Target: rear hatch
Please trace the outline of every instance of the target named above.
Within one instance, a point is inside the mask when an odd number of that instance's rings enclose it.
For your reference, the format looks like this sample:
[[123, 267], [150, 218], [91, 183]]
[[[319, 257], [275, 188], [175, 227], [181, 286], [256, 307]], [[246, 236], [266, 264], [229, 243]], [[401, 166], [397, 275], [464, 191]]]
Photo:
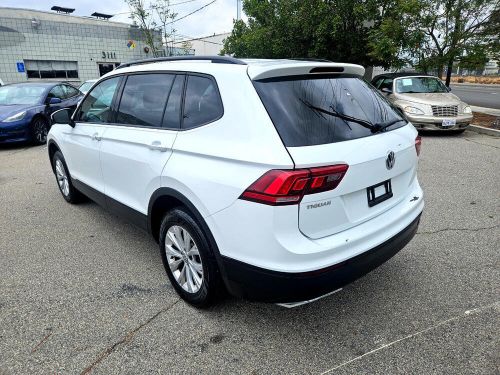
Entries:
[[[346, 164], [348, 168], [340, 183], [332, 190], [305, 193], [298, 207], [299, 227], [303, 234], [314, 239], [334, 234], [372, 219], [396, 205], [409, 194], [416, 174], [417, 158], [415, 147], [416, 132], [395, 108], [370, 85], [355, 74], [328, 74], [323, 68], [321, 74], [295, 74], [254, 80], [254, 85], [297, 169], [303, 169]], [[338, 178], [333, 175], [327, 178]]]

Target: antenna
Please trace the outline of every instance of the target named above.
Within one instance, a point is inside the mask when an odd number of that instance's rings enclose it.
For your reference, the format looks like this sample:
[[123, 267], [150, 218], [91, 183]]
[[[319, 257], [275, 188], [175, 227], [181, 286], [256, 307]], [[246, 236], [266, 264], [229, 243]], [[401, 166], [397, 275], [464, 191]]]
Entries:
[[236, 0], [237, 4], [237, 19], [238, 21], [241, 20], [241, 0]]

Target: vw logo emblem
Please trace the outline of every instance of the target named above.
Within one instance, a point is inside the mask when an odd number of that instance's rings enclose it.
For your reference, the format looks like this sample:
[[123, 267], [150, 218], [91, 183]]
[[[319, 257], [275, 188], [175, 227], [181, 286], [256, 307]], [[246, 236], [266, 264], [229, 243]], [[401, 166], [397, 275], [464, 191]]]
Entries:
[[387, 156], [386, 159], [386, 167], [388, 170], [392, 169], [395, 163], [395, 155], [393, 151], [390, 151]]

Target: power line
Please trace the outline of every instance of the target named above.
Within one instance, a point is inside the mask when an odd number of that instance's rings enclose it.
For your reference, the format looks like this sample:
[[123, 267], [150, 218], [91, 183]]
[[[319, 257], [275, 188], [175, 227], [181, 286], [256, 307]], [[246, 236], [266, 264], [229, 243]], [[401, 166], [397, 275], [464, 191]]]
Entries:
[[164, 24], [167, 25], [168, 25], [176, 22], [186, 18], [191, 15], [202, 10], [212, 4], [216, 2], [218, 0], [214, 0], [197, 9], [192, 12], [189, 13], [182, 17], [176, 19], [171, 22]]
[[[170, 7], [178, 5], [180, 5], [193, 2], [196, 1], [200, 1], [198, 0], [187, 0], [185, 1], [184, 1], [172, 4], [169, 4]], [[128, 12], [122, 12], [114, 14], [113, 17], [119, 15], [128, 14], [133, 13], [130, 11], [126, 11]], [[149, 11], [153, 10], [154, 9], [150, 7], [150, 8], [145, 9]]]

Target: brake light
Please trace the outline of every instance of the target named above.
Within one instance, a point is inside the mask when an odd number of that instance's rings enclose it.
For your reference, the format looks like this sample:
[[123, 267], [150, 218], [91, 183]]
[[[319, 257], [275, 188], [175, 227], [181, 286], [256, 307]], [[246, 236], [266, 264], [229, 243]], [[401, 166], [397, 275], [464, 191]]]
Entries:
[[270, 205], [287, 205], [298, 204], [304, 195], [317, 193], [335, 189], [340, 183], [348, 169], [348, 165], [342, 164], [333, 166], [291, 170], [272, 170], [267, 172], [246, 189], [240, 197], [242, 199]]
[[422, 139], [420, 135], [418, 135], [415, 140], [415, 145], [417, 156], [421, 155], [420, 154], [422, 142]]

